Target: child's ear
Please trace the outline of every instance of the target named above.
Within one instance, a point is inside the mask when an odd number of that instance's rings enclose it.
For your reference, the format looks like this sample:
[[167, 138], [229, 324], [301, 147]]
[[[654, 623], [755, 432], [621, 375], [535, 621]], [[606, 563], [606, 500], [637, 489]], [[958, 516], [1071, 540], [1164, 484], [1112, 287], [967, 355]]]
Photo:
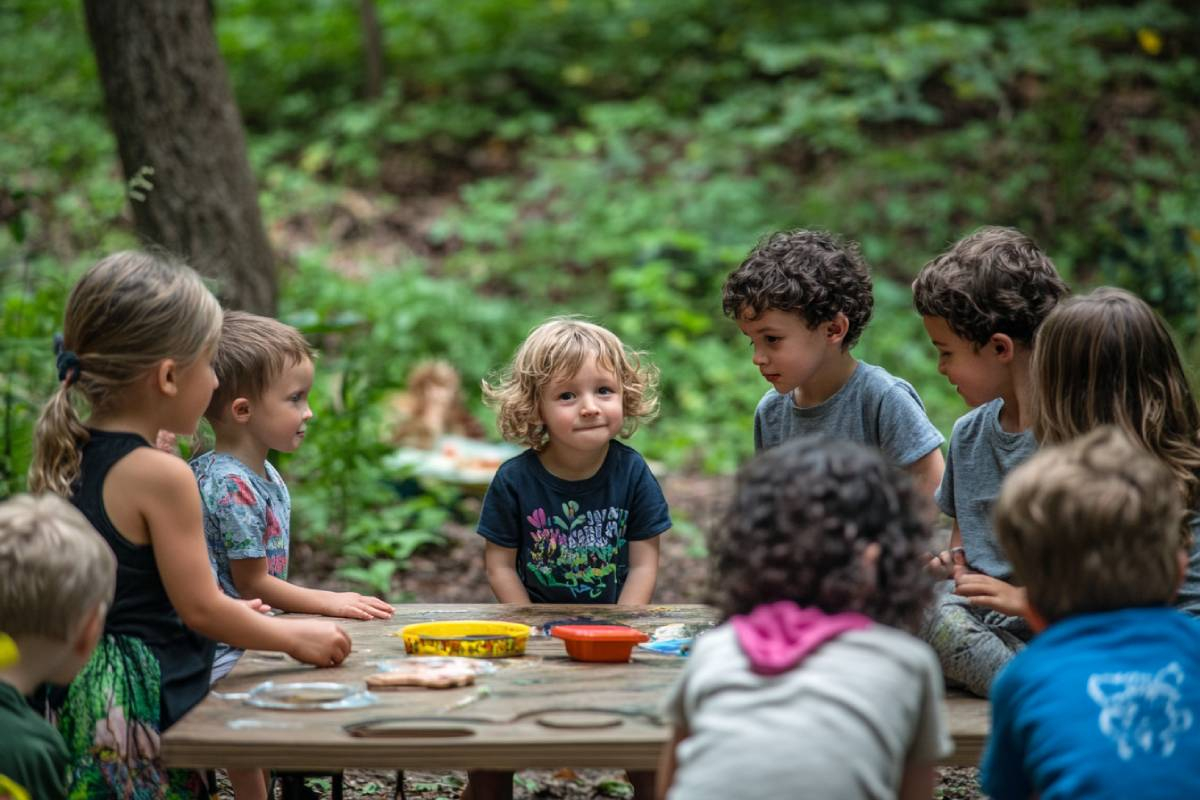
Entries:
[[102, 633], [107, 611], [107, 604], [102, 602], [96, 605], [79, 628], [71, 644], [71, 650], [77, 656], [85, 660], [97, 644]]
[[849, 324], [848, 318], [844, 313], [839, 311], [832, 320], [824, 323], [826, 340], [831, 344], [840, 344], [845, 338], [848, 332]]
[[1006, 334], [998, 333], [991, 336], [986, 347], [991, 350], [998, 360], [1002, 363], [1007, 363], [1011, 362], [1015, 354], [1015, 346], [1011, 337]]
[[178, 364], [172, 359], [164, 359], [158, 363], [153, 372], [152, 379], [154, 385], [161, 393], [173, 398], [178, 392], [177, 376], [178, 372]]
[[230, 406], [231, 418], [234, 422], [241, 424], [245, 423], [250, 419], [251, 413], [251, 406], [249, 400], [244, 397], [238, 397], [233, 400]]

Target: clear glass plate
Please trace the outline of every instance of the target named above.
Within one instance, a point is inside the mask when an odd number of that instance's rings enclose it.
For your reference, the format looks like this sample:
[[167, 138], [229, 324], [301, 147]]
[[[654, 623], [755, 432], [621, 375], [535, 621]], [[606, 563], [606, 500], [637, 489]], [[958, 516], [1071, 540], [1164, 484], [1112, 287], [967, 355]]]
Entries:
[[362, 708], [376, 704], [378, 700], [374, 695], [367, 691], [363, 683], [310, 682], [296, 683], [277, 683], [269, 680], [249, 690], [244, 699], [245, 704], [260, 708], [279, 710], [333, 710]]

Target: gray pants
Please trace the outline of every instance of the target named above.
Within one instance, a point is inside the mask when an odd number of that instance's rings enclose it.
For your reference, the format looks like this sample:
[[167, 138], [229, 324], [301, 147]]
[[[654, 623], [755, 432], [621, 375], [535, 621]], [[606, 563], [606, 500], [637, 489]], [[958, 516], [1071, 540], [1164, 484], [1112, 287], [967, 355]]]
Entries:
[[965, 689], [981, 697], [987, 697], [993, 680], [998, 673], [1033, 636], [1033, 631], [1023, 618], [1004, 614], [984, 608], [970, 605], [967, 599], [955, 594], [953, 581], [942, 581], [938, 586], [933, 606], [927, 614], [920, 636], [930, 644], [938, 655], [947, 685]]

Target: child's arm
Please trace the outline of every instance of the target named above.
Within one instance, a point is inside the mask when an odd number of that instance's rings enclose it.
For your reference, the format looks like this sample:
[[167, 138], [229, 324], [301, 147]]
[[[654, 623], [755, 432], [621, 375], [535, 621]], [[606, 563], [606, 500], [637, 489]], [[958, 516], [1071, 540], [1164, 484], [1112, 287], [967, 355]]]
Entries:
[[952, 577], [960, 571], [959, 567], [966, 569], [965, 557], [962, 546], [962, 537], [961, 530], [956, 520], [954, 520], [948, 548], [931, 557], [927, 567], [934, 577], [939, 580]]
[[926, 498], [932, 498], [942, 481], [945, 464], [940, 448], [935, 448], [916, 461], [908, 465], [906, 469], [912, 478], [920, 495]]
[[394, 611], [392, 606], [380, 599], [351, 592], [338, 593], [301, 587], [275, 577], [268, 573], [266, 558], [229, 559], [230, 572], [234, 585], [242, 597], [255, 597], [274, 607], [288, 612], [317, 614], [325, 616], [365, 620], [390, 618]]
[[676, 768], [676, 749], [681, 741], [687, 737], [688, 733], [686, 729], [676, 725], [672, 738], [663, 748], [660, 755], [660, 759], [657, 771], [656, 786], [656, 800], [665, 800], [673, 780]]
[[146, 526], [162, 580], [171, 603], [186, 625], [204, 636], [238, 647], [284, 652], [301, 661], [318, 666], [334, 666], [342, 661], [351, 650], [350, 637], [335, 623], [317, 620], [284, 621], [267, 617], [222, 593], [212, 577], [203, 530], [200, 497], [192, 471], [182, 459], [143, 447], [121, 461], [110, 474], [109, 482], [120, 480], [113, 488], [138, 498], [134, 502]]
[[630, 568], [623, 588], [618, 600], [618, 604], [627, 605], [645, 605], [651, 601], [656, 581], [660, 549], [660, 537], [656, 536], [649, 539], [629, 541], [629, 554]]
[[502, 547], [488, 540], [485, 545], [485, 567], [490, 586], [499, 603], [530, 604], [531, 600], [516, 571], [517, 549]]
[[933, 796], [935, 781], [935, 766], [928, 764], [917, 764], [909, 762], [905, 766], [898, 796], [898, 800], [930, 800]]

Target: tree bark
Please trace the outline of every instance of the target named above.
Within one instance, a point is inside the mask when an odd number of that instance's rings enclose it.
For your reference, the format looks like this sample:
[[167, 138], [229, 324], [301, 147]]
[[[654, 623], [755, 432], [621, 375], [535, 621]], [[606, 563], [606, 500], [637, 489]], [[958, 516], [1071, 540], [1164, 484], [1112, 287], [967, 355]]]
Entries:
[[273, 315], [278, 295], [274, 260], [263, 226], [254, 179], [247, 158], [242, 123], [216, 43], [210, 0], [84, 0], [86, 20], [104, 91], [106, 106], [127, 181], [145, 174], [153, 188], [130, 196], [138, 235], [148, 244], [160, 246], [185, 258], [203, 274], [217, 280], [217, 295], [227, 306]]
[[365, 77], [365, 96], [371, 100], [380, 97], [382, 92], [384, 65], [384, 53], [382, 33], [374, 0], [360, 0], [360, 20], [363, 38]]

